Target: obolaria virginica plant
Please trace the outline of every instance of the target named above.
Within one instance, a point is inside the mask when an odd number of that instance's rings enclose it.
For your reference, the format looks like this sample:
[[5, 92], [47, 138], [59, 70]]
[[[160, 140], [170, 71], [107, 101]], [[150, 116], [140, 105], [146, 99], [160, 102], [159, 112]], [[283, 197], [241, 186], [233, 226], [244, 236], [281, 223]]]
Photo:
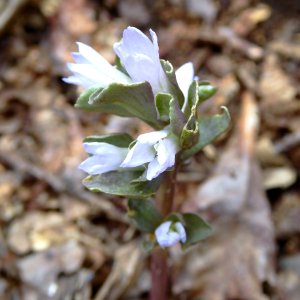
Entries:
[[154, 31], [150, 30], [151, 39], [133, 26], [124, 30], [122, 40], [114, 45], [114, 50], [117, 56], [116, 66], [113, 66], [94, 50], [85, 44], [78, 43], [79, 52], [73, 53], [74, 63], [68, 64], [68, 68], [74, 75], [63, 79], [65, 82], [82, 86], [85, 90], [78, 99], [75, 106], [83, 110], [110, 113], [120, 116], [138, 118], [151, 126], [154, 131], [142, 134], [135, 139], [126, 133], [117, 133], [109, 135], [96, 135], [87, 137], [83, 142], [84, 148], [89, 155], [87, 159], [80, 164], [79, 168], [90, 175], [84, 179], [83, 184], [93, 192], [103, 192], [128, 198], [128, 214], [140, 230], [147, 233], [144, 245], [149, 251], [153, 250], [152, 259], [152, 273], [153, 285], [150, 298], [157, 300], [166, 298], [166, 251], [162, 250], [179, 243], [185, 248], [194, 244], [207, 237], [211, 232], [210, 226], [197, 214], [172, 211], [174, 194], [176, 183], [176, 175], [181, 165], [227, 129], [231, 120], [227, 109], [223, 107], [223, 113], [207, 117], [198, 116], [198, 106], [215, 94], [216, 88], [207, 82], [201, 82], [195, 77], [192, 63], [188, 62], [175, 71], [170, 62], [160, 59], [157, 37]]

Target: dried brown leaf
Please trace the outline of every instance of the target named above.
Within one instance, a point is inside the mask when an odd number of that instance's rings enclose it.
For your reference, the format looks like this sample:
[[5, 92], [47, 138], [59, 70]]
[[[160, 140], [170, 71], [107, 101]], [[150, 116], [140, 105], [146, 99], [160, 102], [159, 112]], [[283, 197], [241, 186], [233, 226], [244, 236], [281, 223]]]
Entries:
[[263, 290], [262, 285], [265, 281], [274, 284], [274, 271], [273, 258], [275, 249], [274, 242], [273, 225], [271, 221], [270, 208], [263, 190], [260, 170], [253, 158], [253, 145], [255, 140], [257, 125], [256, 106], [252, 94], [244, 94], [243, 99], [243, 104], [237, 143], [232, 143], [228, 151], [223, 154], [213, 176], [206, 181], [199, 189], [195, 206], [215, 214], [215, 219], [213, 223], [214, 233], [212, 237], [183, 255], [182, 260], [177, 262], [174, 290], [175, 294], [187, 293], [193, 298], [200, 297], [205, 300], [248, 299], [262, 300], [268, 299]]

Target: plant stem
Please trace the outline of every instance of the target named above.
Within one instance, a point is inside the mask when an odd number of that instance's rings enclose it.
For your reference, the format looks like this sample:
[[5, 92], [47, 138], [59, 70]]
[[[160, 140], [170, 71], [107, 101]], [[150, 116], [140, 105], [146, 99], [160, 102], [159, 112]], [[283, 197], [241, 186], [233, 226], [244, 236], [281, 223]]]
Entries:
[[[157, 247], [152, 253], [151, 258], [151, 278], [152, 282], [150, 294], [150, 300], [164, 300], [168, 299], [168, 285], [169, 281], [168, 266], [168, 251]], [[178, 163], [176, 159], [175, 167], [173, 171], [165, 173], [166, 177], [159, 190], [157, 194], [156, 201], [156, 205], [164, 217], [171, 213], [174, 204], [173, 203], [175, 193], [176, 185], [176, 180], [178, 169]]]
[[150, 300], [165, 300], [167, 299], [168, 289], [168, 282], [169, 278], [168, 269], [168, 265], [167, 261], [168, 255], [167, 251], [160, 248], [157, 248], [153, 250], [151, 257], [151, 280], [152, 282], [150, 294]]

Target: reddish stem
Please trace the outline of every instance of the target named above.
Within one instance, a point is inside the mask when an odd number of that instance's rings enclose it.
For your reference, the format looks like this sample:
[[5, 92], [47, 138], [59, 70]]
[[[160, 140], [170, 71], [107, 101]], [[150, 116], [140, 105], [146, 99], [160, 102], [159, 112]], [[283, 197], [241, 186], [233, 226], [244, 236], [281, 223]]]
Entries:
[[[151, 258], [151, 276], [152, 284], [150, 294], [150, 300], [167, 300], [169, 288], [168, 287], [169, 280], [168, 267], [168, 251], [160, 248], [156, 248], [152, 253]], [[166, 177], [159, 190], [157, 194], [156, 204], [163, 216], [167, 216], [172, 211], [176, 185], [176, 179], [178, 168], [178, 164], [176, 159], [175, 167], [172, 172], [166, 173]]]
[[151, 275], [152, 285], [150, 293], [150, 300], [165, 300], [167, 299], [168, 289], [168, 277], [169, 279], [167, 259], [168, 255], [167, 251], [164, 250], [160, 248], [158, 248], [153, 251], [151, 259]]

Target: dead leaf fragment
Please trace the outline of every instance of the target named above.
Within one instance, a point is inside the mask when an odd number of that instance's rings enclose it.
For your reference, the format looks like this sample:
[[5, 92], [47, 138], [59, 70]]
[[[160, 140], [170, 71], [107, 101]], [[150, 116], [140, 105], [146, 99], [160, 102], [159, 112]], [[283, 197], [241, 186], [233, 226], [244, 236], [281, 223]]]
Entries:
[[[236, 135], [237, 141], [230, 144], [229, 148], [221, 157], [213, 176], [201, 185], [198, 190], [197, 198], [193, 200], [196, 209], [200, 212], [209, 214], [214, 213], [214, 221], [212, 225], [215, 233], [209, 238], [185, 253], [178, 254], [175, 264], [174, 287], [174, 294], [188, 294], [191, 299], [215, 300], [234, 299], [244, 299], [267, 300], [262, 287], [263, 281], [274, 285], [274, 268], [273, 259], [275, 252], [273, 226], [271, 219], [270, 208], [263, 189], [260, 170], [253, 158], [254, 145], [258, 124], [255, 100], [251, 94], [244, 94], [242, 101], [242, 110], [239, 129]], [[186, 208], [190, 208], [193, 203], [188, 203]]]
[[296, 193], [290, 193], [283, 195], [279, 202], [275, 207], [273, 214], [273, 219], [275, 224], [276, 234], [279, 237], [283, 237], [290, 236], [294, 234], [300, 233], [300, 228], [299, 224], [300, 216], [300, 195]]
[[24, 254], [32, 250], [39, 251], [46, 249], [55, 244], [61, 243], [75, 235], [76, 231], [72, 227], [67, 225], [62, 214], [56, 213], [51, 213], [33, 212], [25, 215], [25, 216], [15, 220], [10, 226], [8, 230], [8, 245], [16, 254]]
[[263, 67], [263, 71], [259, 82], [259, 86], [258, 86], [260, 94], [264, 99], [270, 103], [276, 103], [282, 101], [290, 101], [294, 99], [297, 93], [297, 89], [295, 88], [287, 74], [280, 68], [279, 62], [277, 56], [273, 54], [271, 54], [266, 57]]
[[297, 177], [297, 173], [293, 168], [289, 167], [279, 167], [277, 168], [269, 168], [264, 171], [264, 185], [265, 189], [280, 188], [286, 188], [290, 186], [296, 182]]
[[82, 247], [76, 241], [69, 241], [62, 245], [51, 248], [43, 252], [32, 254], [24, 258], [20, 258], [17, 263], [17, 267], [22, 281], [36, 288], [45, 294], [50, 296], [55, 294], [57, 289], [57, 278], [59, 274], [64, 273], [69, 274], [77, 271], [80, 267], [83, 261], [85, 253]]
[[271, 8], [267, 5], [263, 4], [259, 4], [255, 7], [246, 9], [246, 10], [241, 13], [238, 17], [234, 19], [231, 25], [231, 27], [235, 32], [241, 36], [246, 36], [253, 31], [258, 24], [265, 21], [270, 17], [271, 13]]

